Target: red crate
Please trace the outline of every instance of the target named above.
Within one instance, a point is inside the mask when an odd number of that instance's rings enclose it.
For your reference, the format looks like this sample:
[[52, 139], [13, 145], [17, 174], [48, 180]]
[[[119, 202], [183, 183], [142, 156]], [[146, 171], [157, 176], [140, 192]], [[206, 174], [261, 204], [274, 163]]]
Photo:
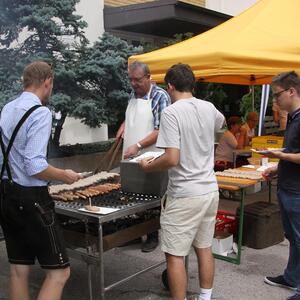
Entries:
[[237, 224], [236, 215], [232, 213], [224, 211], [218, 210], [216, 218], [216, 222], [215, 229], [217, 231], [227, 232], [233, 234], [234, 236], [237, 232]]

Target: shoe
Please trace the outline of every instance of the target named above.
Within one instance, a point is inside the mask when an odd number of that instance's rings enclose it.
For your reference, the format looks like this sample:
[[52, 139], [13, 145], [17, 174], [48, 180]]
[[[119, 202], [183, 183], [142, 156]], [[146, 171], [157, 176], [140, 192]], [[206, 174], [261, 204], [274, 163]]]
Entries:
[[300, 300], [300, 294], [297, 293], [292, 296], [287, 298], [287, 300]]
[[[264, 278], [264, 282], [268, 284], [273, 286], [277, 286], [293, 290], [296, 290], [296, 287], [291, 285], [288, 283], [286, 281], [283, 276], [284, 275], [280, 275], [276, 277], [266, 277]], [[300, 298], [298, 299], [300, 300]]]
[[150, 238], [148, 237], [146, 241], [144, 242], [146, 243], [143, 243], [141, 251], [144, 252], [150, 252], [154, 251], [157, 247], [159, 243], [158, 238]]

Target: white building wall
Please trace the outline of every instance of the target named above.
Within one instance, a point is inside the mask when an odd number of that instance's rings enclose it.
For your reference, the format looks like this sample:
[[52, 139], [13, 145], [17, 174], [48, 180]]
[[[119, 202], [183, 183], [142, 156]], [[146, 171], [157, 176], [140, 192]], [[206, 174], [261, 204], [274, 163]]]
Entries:
[[[71, 145], [79, 143], [80, 144], [97, 142], [104, 141], [108, 139], [108, 127], [106, 124], [102, 124], [102, 126], [97, 128], [92, 128], [82, 123], [80, 119], [76, 119], [71, 117], [67, 117], [64, 123], [60, 138], [60, 145], [64, 145], [69, 144]], [[104, 0], [81, 0], [76, 7], [76, 13], [84, 18], [82, 19], [87, 22], [88, 26], [85, 30], [85, 35], [89, 41], [91, 46], [104, 32], [104, 22], [103, 18]]]
[[104, 32], [104, 17], [103, 19], [104, 13], [103, 14], [104, 4], [104, 0], [82, 0], [77, 4], [76, 8], [77, 14], [82, 16], [84, 20], [88, 23], [88, 27], [85, 29], [86, 35], [91, 44], [95, 42]]
[[259, 0], [206, 0], [206, 8], [212, 10], [219, 11], [219, 12], [234, 16], [238, 15], [240, 13], [245, 10], [258, 1]]
[[61, 133], [59, 141], [60, 145], [70, 145], [79, 144], [90, 143], [108, 140], [108, 128], [106, 124], [104, 124], [100, 127], [96, 128], [92, 128], [82, 123], [80, 119], [78, 119], [71, 117], [67, 117], [63, 125], [63, 129]]

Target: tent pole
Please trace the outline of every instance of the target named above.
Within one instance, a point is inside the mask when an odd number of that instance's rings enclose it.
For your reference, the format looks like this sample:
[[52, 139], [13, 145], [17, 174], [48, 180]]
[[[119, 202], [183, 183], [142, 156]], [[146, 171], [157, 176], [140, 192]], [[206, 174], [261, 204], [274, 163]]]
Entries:
[[255, 97], [255, 88], [254, 87], [256, 86], [252, 85], [252, 111], [254, 111], [254, 107]]

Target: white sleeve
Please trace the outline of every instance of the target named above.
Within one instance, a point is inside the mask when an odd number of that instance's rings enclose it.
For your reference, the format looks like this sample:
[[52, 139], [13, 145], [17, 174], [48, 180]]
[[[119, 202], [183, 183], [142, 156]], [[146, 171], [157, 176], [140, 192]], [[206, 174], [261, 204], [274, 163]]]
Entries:
[[156, 147], [161, 148], [175, 148], [180, 149], [180, 138], [179, 127], [178, 122], [175, 116], [169, 112], [163, 111], [161, 117], [161, 122], [159, 130], [159, 133], [156, 145]]
[[225, 118], [223, 114], [219, 111], [216, 109], [215, 108], [216, 113], [215, 118], [215, 132], [217, 132], [222, 128], [223, 128], [226, 123], [225, 122]]

